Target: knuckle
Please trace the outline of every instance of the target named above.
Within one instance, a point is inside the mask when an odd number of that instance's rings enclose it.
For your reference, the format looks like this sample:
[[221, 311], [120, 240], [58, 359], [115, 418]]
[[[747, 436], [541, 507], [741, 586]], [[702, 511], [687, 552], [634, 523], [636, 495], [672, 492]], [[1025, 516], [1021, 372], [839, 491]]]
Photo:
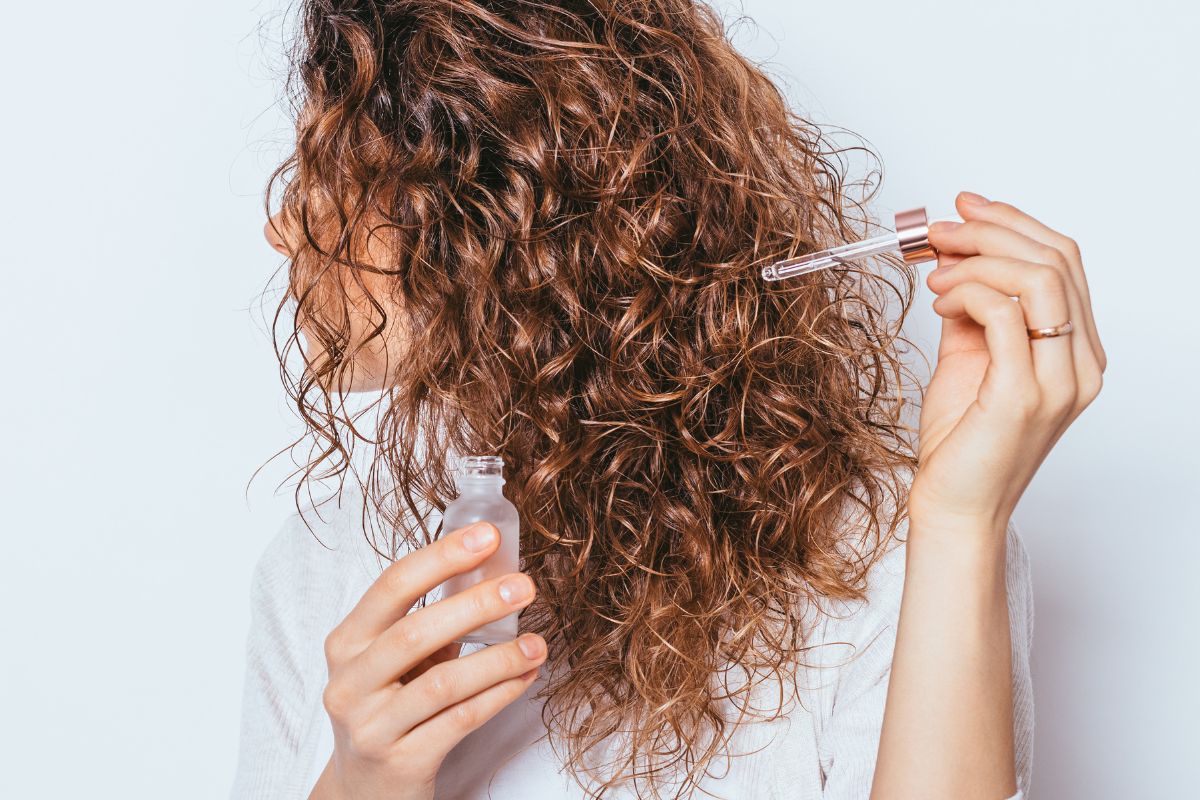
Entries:
[[380, 578], [389, 594], [403, 596], [407, 594], [410, 584], [408, 573], [410, 565], [405, 563], [405, 559], [401, 559], [389, 567]]
[[1037, 417], [1041, 412], [1043, 403], [1041, 393], [1037, 385], [1022, 381], [1013, 382], [1008, 393], [1008, 399], [1005, 405], [1012, 416], [1023, 421], [1028, 421]]
[[1066, 236], [1062, 236], [1061, 241], [1061, 250], [1069, 256], [1073, 257], [1077, 260], [1081, 260], [1081, 251], [1078, 242], [1073, 238]]
[[348, 645], [344, 632], [336, 626], [326, 637], [324, 641], [324, 653], [327, 661], [330, 665], [340, 662], [348, 651]]
[[1103, 385], [1103, 376], [1099, 371], [1089, 374], [1080, 380], [1079, 385], [1079, 396], [1083, 399], [1085, 403], [1089, 403], [1097, 397], [1102, 389]]
[[470, 591], [467, 600], [468, 609], [473, 616], [483, 616], [489, 614], [495, 606], [497, 586], [493, 581], [486, 584], [479, 584]]
[[462, 549], [461, 544], [456, 547], [451, 545], [451, 541], [459, 542], [458, 537], [449, 537], [443, 536], [432, 544], [432, 551], [440, 569], [455, 572], [461, 568], [459, 554], [455, 551]]
[[1067, 267], [1067, 259], [1061, 250], [1049, 245], [1043, 245], [1039, 251], [1039, 255], [1040, 259], [1043, 263], [1059, 267]]
[[1071, 380], [1058, 383], [1044, 391], [1044, 402], [1049, 412], [1056, 417], [1064, 415], [1074, 408], [1078, 395], [1078, 389], [1075, 381]]
[[989, 313], [992, 322], [1003, 325], [1024, 325], [1024, 317], [1022, 309], [1016, 302], [1005, 299], [997, 299], [990, 307]]
[[446, 705], [454, 698], [457, 686], [456, 682], [449, 672], [438, 665], [427, 671], [428, 680], [425, 691], [431, 699], [442, 705]]
[[379, 760], [386, 756], [382, 744], [370, 729], [359, 727], [350, 731], [347, 738], [350, 747], [357, 757], [370, 761]]
[[349, 693], [337, 683], [331, 681], [322, 692], [322, 702], [326, 712], [331, 720], [338, 721], [342, 720], [348, 712], [350, 704]]
[[1042, 293], [1056, 296], [1063, 295], [1065, 287], [1063, 275], [1056, 268], [1048, 266], [1038, 266], [1032, 272], [1032, 280], [1034, 287]]
[[1042, 406], [1043, 402], [1041, 394], [1036, 388], [1031, 386], [1027, 387], [1023, 386], [1016, 394], [1015, 400], [1013, 404], [1014, 410], [1022, 416], [1028, 418], [1036, 416]]
[[416, 649], [422, 644], [424, 637], [424, 633], [419, 626], [410, 619], [403, 619], [397, 625], [394, 636], [396, 645], [403, 651], [407, 651]]
[[459, 730], [470, 730], [474, 728], [479, 721], [480, 713], [475, 703], [471, 702], [463, 702], [454, 706], [449, 712], [452, 725]]
[[1038, 419], [1043, 413], [1041, 396], [1035, 391], [1020, 392], [1010, 408], [1015, 417], [1023, 422], [1028, 423]]

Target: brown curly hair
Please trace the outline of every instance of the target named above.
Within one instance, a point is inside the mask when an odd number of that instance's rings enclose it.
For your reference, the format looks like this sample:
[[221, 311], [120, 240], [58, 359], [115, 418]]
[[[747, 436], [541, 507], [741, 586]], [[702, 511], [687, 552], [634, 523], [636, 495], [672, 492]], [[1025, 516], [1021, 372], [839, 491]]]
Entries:
[[[867, 570], [902, 523], [913, 456], [900, 328], [913, 299], [916, 273], [894, 258], [896, 280], [849, 264], [781, 284], [763, 284], [759, 269], [770, 262], [873, 233], [864, 198], [852, 199], [845, 152], [826, 131], [794, 114], [764, 70], [735, 50], [717, 13], [694, 0], [395, 0], [384, 2], [305, 0], [292, 56], [297, 145], [267, 185], [283, 184], [279, 213], [303, 232], [279, 314], [278, 354], [286, 384], [317, 445], [304, 460], [296, 493], [309, 479], [354, 476], [389, 523], [391, 554], [432, 541], [421, 509], [442, 508], [454, 496], [453, 453], [500, 453], [507, 463], [507, 495], [521, 512], [523, 567], [540, 589], [520, 624], [548, 640], [545, 725], [565, 745], [570, 772], [597, 797], [624, 780], [657, 797], [672, 769], [685, 777], [675, 796], [690, 796], [712, 758], [723, 750], [757, 680], [782, 677], [804, 659], [806, 607], [819, 597], [860, 598]], [[386, 379], [370, 417], [347, 410], [342, 391], [360, 353], [373, 350], [387, 358]], [[601, 769], [586, 764], [586, 754], [616, 732], [629, 736], [627, 748]], [[751, 679], [731, 693], [711, 680], [729, 666]], [[303, 328], [306, 344], [302, 369], [289, 364]], [[355, 466], [354, 442], [370, 445], [366, 469]], [[401, 356], [384, 341], [403, 329]]]

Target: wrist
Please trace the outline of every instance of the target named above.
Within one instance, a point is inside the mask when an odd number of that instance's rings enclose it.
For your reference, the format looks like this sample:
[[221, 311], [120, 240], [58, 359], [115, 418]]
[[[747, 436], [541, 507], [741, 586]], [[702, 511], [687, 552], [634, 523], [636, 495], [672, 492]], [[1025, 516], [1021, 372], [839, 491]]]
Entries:
[[924, 531], [926, 536], [950, 536], [958, 538], [972, 537], [982, 539], [1003, 538], [1006, 531], [1009, 517], [1005, 516], [980, 514], [972, 515], [934, 513], [915, 513], [909, 512], [909, 528]]
[[906, 499], [906, 506], [910, 517], [930, 527], [989, 531], [1005, 529], [1020, 496], [1010, 483], [972, 486], [969, 491], [955, 490], [946, 484], [945, 479], [923, 474], [918, 471], [914, 478]]
[[923, 563], [936, 564], [941, 569], [947, 568], [966, 574], [991, 573], [1001, 569], [1006, 559], [1006, 534], [1007, 520], [1002, 521], [981, 517], [941, 516], [924, 516], [914, 517], [910, 515], [907, 538], [907, 550], [910, 563], [915, 559]]
[[960, 612], [964, 617], [976, 620], [982, 630], [991, 624], [1004, 602], [1007, 562], [1007, 543], [1003, 525], [998, 527], [985, 521], [952, 520], [943, 519], [924, 521], [910, 520], [906, 546], [906, 592], [910, 581], [914, 589], [960, 605]]
[[919, 491], [911, 491], [907, 499], [907, 510], [911, 526], [952, 535], [968, 536], [973, 535], [986, 537], [1005, 533], [1013, 509], [1006, 503], [991, 502], [977, 503], [957, 503], [950, 499]]

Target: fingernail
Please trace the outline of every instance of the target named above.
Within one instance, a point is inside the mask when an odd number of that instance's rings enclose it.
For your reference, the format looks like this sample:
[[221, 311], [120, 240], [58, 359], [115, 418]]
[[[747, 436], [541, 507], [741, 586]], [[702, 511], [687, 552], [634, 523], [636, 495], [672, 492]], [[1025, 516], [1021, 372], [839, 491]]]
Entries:
[[961, 194], [964, 201], [972, 205], [983, 205], [990, 202], [987, 198], [981, 195], [966, 191], [962, 191]]
[[499, 592], [504, 600], [511, 604], [516, 604], [530, 597], [533, 589], [532, 582], [528, 577], [521, 575], [506, 578], [500, 585]]
[[495, 528], [490, 524], [481, 522], [473, 525], [468, 528], [463, 537], [464, 548], [472, 552], [481, 552], [491, 545], [495, 538]]
[[542, 654], [542, 647], [540, 637], [531, 635], [521, 637], [518, 641], [518, 646], [526, 657], [533, 660]]
[[930, 232], [941, 233], [948, 233], [959, 227], [962, 223], [954, 221], [938, 221], [931, 224], [929, 227]]

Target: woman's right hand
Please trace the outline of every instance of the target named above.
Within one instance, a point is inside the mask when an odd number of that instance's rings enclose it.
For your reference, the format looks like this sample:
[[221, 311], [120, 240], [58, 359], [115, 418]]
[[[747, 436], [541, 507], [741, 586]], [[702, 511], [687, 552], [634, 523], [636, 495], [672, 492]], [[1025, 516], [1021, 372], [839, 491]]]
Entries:
[[335, 750], [308, 800], [425, 800], [432, 798], [439, 766], [454, 745], [520, 696], [536, 677], [547, 650], [543, 638], [531, 633], [459, 658], [456, 638], [528, 605], [537, 591], [530, 577], [519, 572], [493, 578], [409, 613], [417, 599], [452, 576], [473, 569], [496, 549], [500, 540], [498, 528], [483, 521], [456, 531], [390, 564], [324, 642], [330, 678], [322, 699], [334, 729]]

